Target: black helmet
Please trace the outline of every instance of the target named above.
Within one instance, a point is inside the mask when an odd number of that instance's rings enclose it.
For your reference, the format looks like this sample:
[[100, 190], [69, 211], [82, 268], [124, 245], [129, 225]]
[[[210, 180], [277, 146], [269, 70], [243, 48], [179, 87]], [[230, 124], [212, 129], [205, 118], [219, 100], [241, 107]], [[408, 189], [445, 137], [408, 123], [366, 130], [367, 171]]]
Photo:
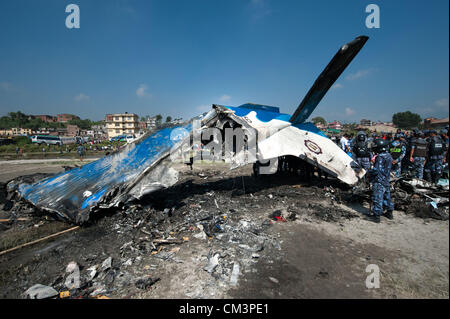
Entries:
[[362, 141], [362, 142], [366, 140], [366, 133], [362, 131], [359, 131], [357, 134], [357, 139], [358, 141]]
[[374, 146], [375, 152], [380, 153], [387, 152], [389, 143], [385, 140], [381, 139], [377, 139], [374, 141], [375, 147]]

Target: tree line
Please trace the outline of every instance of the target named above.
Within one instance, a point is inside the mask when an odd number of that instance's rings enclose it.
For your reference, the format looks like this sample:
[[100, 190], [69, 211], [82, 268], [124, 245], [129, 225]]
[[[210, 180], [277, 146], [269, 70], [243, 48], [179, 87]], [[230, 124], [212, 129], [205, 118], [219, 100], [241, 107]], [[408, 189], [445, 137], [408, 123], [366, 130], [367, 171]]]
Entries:
[[16, 112], [10, 112], [5, 116], [0, 117], [0, 129], [23, 128], [37, 130], [40, 128], [65, 128], [68, 124], [75, 125], [82, 129], [90, 129], [94, 125], [99, 125], [103, 124], [103, 121], [92, 121], [88, 119], [74, 119], [69, 121], [65, 123], [57, 122], [46, 122], [38, 118], [33, 117], [32, 115], [28, 115], [20, 111]]
[[[420, 115], [412, 112], [411, 111], [408, 111], [404, 112], [400, 112], [393, 114], [392, 119], [392, 123], [397, 127], [401, 129], [405, 129], [420, 128], [422, 125], [422, 119]], [[322, 123], [320, 124], [326, 125], [328, 125], [327, 124], [326, 120], [322, 117], [318, 116], [319, 117], [313, 117], [311, 121], [315, 124]]]

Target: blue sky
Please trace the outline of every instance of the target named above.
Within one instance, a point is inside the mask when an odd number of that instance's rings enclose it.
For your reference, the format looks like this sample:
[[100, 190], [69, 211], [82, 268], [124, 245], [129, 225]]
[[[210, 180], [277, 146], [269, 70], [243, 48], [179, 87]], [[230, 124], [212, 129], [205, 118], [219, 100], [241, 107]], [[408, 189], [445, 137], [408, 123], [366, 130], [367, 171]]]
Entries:
[[[156, 115], [189, 118], [209, 109], [212, 103], [236, 106], [248, 102], [279, 106], [284, 113], [293, 113], [319, 74], [342, 45], [360, 35], [367, 35], [371, 38], [325, 97], [312, 116], [324, 116], [327, 120], [358, 121], [362, 118], [389, 121], [395, 112], [410, 110], [423, 116], [448, 117], [449, 95], [449, 5], [447, 0], [419, 1], [382, 0], [308, 1], [291, 0], [126, 0], [1, 0], [0, 5], [0, 115], [19, 110], [29, 114], [72, 113], [95, 120], [102, 119], [106, 113], [133, 112], [139, 115]], [[79, 5], [81, 13], [81, 29], [67, 29], [65, 7], [71, 3]], [[380, 8], [381, 27], [376, 29], [365, 28], [366, 6], [375, 2]]]

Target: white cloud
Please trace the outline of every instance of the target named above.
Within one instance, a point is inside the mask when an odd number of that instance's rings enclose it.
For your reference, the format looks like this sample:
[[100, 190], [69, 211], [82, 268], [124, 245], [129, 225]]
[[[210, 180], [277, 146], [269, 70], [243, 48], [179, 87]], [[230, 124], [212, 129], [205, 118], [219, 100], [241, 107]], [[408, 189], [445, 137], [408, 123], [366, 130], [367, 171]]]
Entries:
[[370, 69], [363, 69], [365, 70], [360, 70], [355, 73], [351, 74], [350, 74], [345, 78], [348, 80], [355, 80], [364, 77], [368, 75], [372, 72]]
[[81, 93], [77, 95], [74, 99], [77, 101], [89, 100], [91, 98], [83, 93]]
[[230, 101], [231, 97], [231, 96], [225, 94], [223, 95], [219, 98], [220, 103], [221, 102], [226, 102]]
[[343, 85], [339, 83], [335, 83], [331, 88], [332, 89], [339, 89], [345, 87]]
[[197, 106], [196, 109], [195, 107], [196, 111], [203, 112], [201, 113], [209, 111], [211, 109], [211, 105], [199, 105], [201, 106]]
[[345, 110], [345, 112], [346, 116], [350, 116], [355, 114], [355, 111], [349, 107], [348, 106]]
[[448, 108], [449, 106], [449, 99], [447, 98], [443, 98], [441, 99], [436, 101], [435, 104], [437, 106], [440, 108]]
[[272, 11], [267, 1], [268, 0], [251, 0], [250, 2], [251, 16], [252, 21], [255, 22], [255, 21], [263, 18], [271, 14], [273, 12]]
[[143, 97], [151, 97], [151, 93], [150, 95], [147, 91], [148, 88], [147, 85], [143, 84], [142, 83], [136, 91], [137, 96], [142, 98]]
[[12, 89], [12, 87], [11, 83], [7, 82], [0, 82], [0, 88], [3, 90], [8, 91]]

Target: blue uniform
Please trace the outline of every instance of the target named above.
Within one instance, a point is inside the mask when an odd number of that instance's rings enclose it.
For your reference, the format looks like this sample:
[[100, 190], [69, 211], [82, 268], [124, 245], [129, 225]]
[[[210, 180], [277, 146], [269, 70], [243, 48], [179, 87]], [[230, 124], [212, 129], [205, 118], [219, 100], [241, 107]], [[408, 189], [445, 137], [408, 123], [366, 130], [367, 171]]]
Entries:
[[[438, 182], [442, 174], [443, 166], [443, 160], [445, 156], [446, 146], [444, 141], [439, 137], [434, 137], [430, 139], [429, 158], [427, 162], [424, 170], [428, 181], [430, 181], [434, 183]], [[433, 144], [440, 147], [440, 151], [433, 152]]]
[[412, 158], [413, 156], [413, 164], [412, 162], [413, 167], [416, 172], [416, 177], [420, 179], [423, 179], [425, 163], [428, 155], [428, 142], [419, 136], [418, 138], [416, 138], [412, 139], [411, 144], [411, 151], [413, 151]]
[[391, 144], [390, 148], [390, 152], [392, 157], [396, 162], [395, 164], [392, 164], [392, 171], [396, 177], [400, 177], [401, 175], [401, 167], [402, 161], [406, 154], [406, 146], [401, 142], [397, 140], [394, 140]]
[[379, 216], [383, 215], [383, 206], [389, 211], [393, 211], [394, 207], [390, 195], [390, 174], [392, 166], [392, 158], [390, 154], [386, 152], [379, 154], [376, 159], [375, 163], [373, 167], [369, 172], [369, 176], [373, 191], [372, 196], [372, 213]]
[[367, 171], [370, 169], [370, 160], [372, 156], [372, 154], [369, 148], [369, 143], [365, 141], [354, 141], [356, 142], [352, 144], [352, 151], [354, 155], [355, 161], [363, 168]]
[[444, 155], [441, 155], [437, 156], [430, 156], [429, 160], [428, 160], [424, 170], [426, 174], [427, 178], [427, 180], [432, 182], [437, 183], [442, 174], [443, 167], [443, 163]]
[[356, 160], [357, 163], [367, 171], [370, 169], [370, 157], [357, 157]]
[[416, 178], [423, 179], [424, 170], [426, 159], [425, 157], [414, 157], [414, 159], [413, 166], [416, 171]]

